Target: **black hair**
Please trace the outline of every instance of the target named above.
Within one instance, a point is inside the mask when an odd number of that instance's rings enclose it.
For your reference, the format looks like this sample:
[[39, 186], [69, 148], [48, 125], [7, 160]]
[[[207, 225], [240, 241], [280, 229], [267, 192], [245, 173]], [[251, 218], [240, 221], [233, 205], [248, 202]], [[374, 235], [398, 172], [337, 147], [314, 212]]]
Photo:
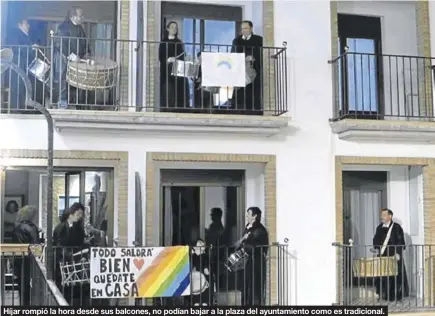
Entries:
[[393, 211], [387, 208], [383, 208], [382, 211], [382, 212], [386, 211], [389, 215], [393, 216], [394, 212], [393, 214]]
[[78, 202], [74, 202], [71, 207], [64, 212], [61, 219], [61, 222], [65, 222], [69, 217], [71, 215], [81, 210], [84, 211], [85, 209], [84, 205]]
[[261, 222], [261, 218], [262, 212], [260, 208], [255, 206], [253, 207], [249, 207], [247, 210], [247, 212], [251, 211], [251, 214], [254, 216], [256, 216], [256, 222]]
[[12, 200], [8, 201], [5, 207], [6, 211], [7, 210], [13, 205], [15, 206], [17, 211], [19, 210], [19, 206], [17, 202], [15, 200]]
[[164, 35], [163, 34], [163, 39], [168, 39], [169, 37], [169, 33], [167, 29], [173, 24], [175, 24], [177, 27], [177, 33], [175, 34], [175, 38], [178, 38], [178, 23], [175, 21], [172, 21], [168, 22], [165, 28], [163, 33]]
[[211, 215], [212, 219], [220, 220], [222, 217], [223, 212], [221, 208], [217, 207], [215, 207], [211, 209]]
[[248, 20], [244, 20], [240, 23], [242, 24], [246, 24], [245, 23], [249, 25], [251, 29], [252, 27], [253, 29], [253, 25], [252, 21]]

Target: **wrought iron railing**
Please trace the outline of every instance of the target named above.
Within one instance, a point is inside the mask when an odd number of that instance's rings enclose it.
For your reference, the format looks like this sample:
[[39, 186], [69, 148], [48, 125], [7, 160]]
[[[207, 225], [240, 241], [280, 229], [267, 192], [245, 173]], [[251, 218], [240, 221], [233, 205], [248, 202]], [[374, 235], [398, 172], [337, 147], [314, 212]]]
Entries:
[[[215, 113], [224, 114], [267, 115], [280, 115], [287, 112], [287, 60], [285, 47], [238, 47], [230, 45], [199, 44], [117, 40], [70, 38], [52, 36], [49, 47], [9, 46], [14, 52], [14, 60], [28, 75], [31, 80], [35, 100], [49, 108], [88, 110], [124, 110], [160, 112]], [[203, 74], [200, 70], [201, 54], [206, 52], [216, 52], [223, 53], [238, 52], [253, 56], [253, 60], [246, 63], [246, 83], [253, 81], [245, 88], [238, 88], [231, 86], [202, 87]], [[12, 71], [7, 71], [3, 76], [2, 113], [25, 113], [33, 110], [25, 106], [23, 84]], [[173, 67], [174, 63], [167, 60], [172, 57], [187, 62], [190, 68]], [[228, 67], [237, 67], [227, 62]]]
[[333, 243], [337, 251], [338, 292], [337, 302], [341, 305], [356, 305], [361, 306], [388, 305], [390, 311], [401, 312], [408, 311], [435, 310], [435, 245], [427, 245], [387, 246], [380, 258], [381, 246], [375, 247], [371, 245], [360, 245]]
[[433, 58], [414, 56], [358, 53], [347, 52], [331, 61], [333, 73], [334, 100], [333, 121], [347, 118], [366, 119], [426, 120], [431, 122], [434, 118], [433, 95]]

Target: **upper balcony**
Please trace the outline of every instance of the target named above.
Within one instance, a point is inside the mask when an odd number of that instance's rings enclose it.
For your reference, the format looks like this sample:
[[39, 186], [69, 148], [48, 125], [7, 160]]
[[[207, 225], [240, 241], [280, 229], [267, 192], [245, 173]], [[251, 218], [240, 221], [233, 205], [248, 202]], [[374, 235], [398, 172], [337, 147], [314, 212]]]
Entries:
[[[95, 129], [179, 131], [189, 128], [189, 132], [204, 131], [246, 132], [269, 136], [277, 133], [288, 125], [288, 117], [278, 117], [287, 112], [287, 67], [285, 47], [253, 47], [211, 44], [136, 41], [58, 37], [52, 34], [47, 47], [14, 46], [3, 46], [13, 51], [15, 63], [26, 72], [32, 86], [32, 98], [51, 110], [58, 130], [84, 128]], [[26, 108], [24, 82], [10, 69], [3, 74], [1, 112], [5, 114], [35, 113], [35, 109]], [[233, 87], [235, 78], [230, 76], [224, 80], [216, 65], [211, 64], [218, 58], [229, 59], [225, 64], [236, 69], [240, 64], [229, 65], [235, 60], [227, 53], [243, 53], [247, 56], [252, 56], [253, 61], [243, 60], [245, 71], [244, 80], [246, 87]], [[221, 82], [213, 86], [203, 86], [202, 81], [215, 82]]]
[[415, 56], [357, 53], [348, 51], [330, 62], [333, 67], [335, 97], [334, 102], [334, 113], [331, 124], [334, 133], [338, 134], [340, 139], [353, 140], [366, 140], [384, 138], [390, 140], [395, 137], [399, 141], [410, 140], [414, 141], [418, 132], [418, 142], [428, 142], [435, 141], [435, 132], [433, 100], [433, 58]]

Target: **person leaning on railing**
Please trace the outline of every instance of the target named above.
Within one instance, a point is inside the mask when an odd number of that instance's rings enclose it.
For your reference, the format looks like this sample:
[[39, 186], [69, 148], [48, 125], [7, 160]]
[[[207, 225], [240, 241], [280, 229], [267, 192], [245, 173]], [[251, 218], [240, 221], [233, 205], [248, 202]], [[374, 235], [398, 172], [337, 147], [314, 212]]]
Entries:
[[[38, 228], [34, 223], [37, 212], [37, 207], [28, 205], [21, 208], [18, 212], [14, 229], [12, 234], [14, 243], [27, 244], [36, 244], [40, 242]], [[26, 306], [30, 305], [30, 258], [26, 256], [24, 257], [14, 259], [14, 275], [19, 279], [18, 288], [20, 295], [20, 306]]]

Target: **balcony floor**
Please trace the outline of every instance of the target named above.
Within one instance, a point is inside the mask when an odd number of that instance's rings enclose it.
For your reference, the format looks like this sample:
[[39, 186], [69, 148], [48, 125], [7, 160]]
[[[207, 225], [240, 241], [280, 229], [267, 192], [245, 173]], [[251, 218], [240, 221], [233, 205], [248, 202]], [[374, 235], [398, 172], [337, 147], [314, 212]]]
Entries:
[[415, 297], [411, 297], [405, 298], [400, 301], [391, 302], [382, 300], [380, 300], [373, 298], [364, 297], [360, 298], [354, 299], [350, 305], [355, 306], [388, 306], [388, 313], [395, 312], [414, 312], [435, 311], [435, 306], [424, 306], [423, 300]]

